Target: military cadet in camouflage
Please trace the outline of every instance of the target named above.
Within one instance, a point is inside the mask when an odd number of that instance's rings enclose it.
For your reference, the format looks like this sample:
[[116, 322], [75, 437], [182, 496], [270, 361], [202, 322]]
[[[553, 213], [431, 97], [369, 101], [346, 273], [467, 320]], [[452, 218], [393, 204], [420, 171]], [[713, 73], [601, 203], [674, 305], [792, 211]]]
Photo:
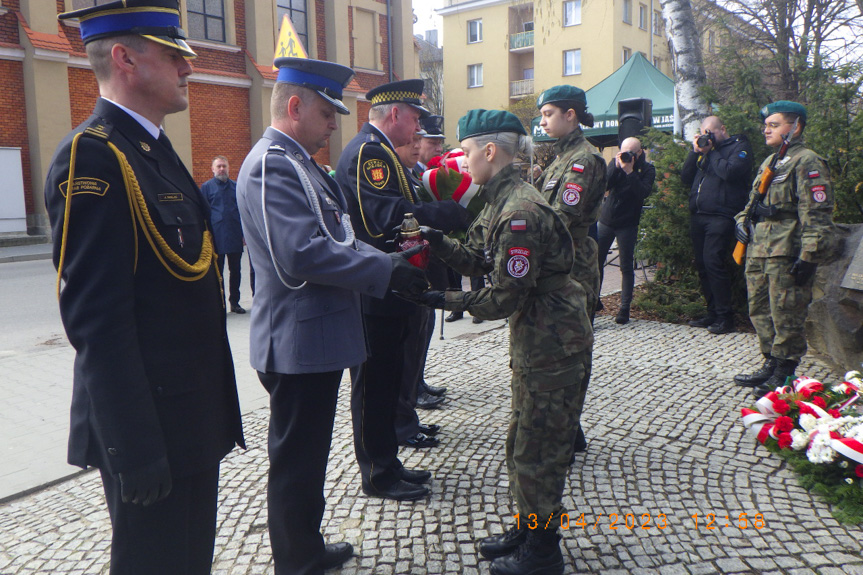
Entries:
[[[599, 297], [600, 279], [597, 242], [587, 234], [591, 226], [597, 222], [606, 185], [606, 163], [596, 148], [586, 140], [579, 125], [593, 126], [594, 116], [586, 111], [587, 105], [584, 91], [574, 86], [560, 85], [548, 89], [539, 96], [537, 103], [542, 118], [540, 124], [550, 136], [558, 139], [555, 145], [557, 156], [536, 184], [539, 191], [562, 217], [573, 239], [574, 251], [574, 263], [571, 273], [572, 278], [582, 286], [586, 293], [588, 312], [592, 323]], [[586, 450], [587, 443], [580, 425], [576, 435], [575, 451], [580, 452]], [[580, 413], [585, 401], [590, 374], [590, 363], [581, 393]], [[592, 347], [587, 353], [592, 361]]]
[[593, 335], [583, 288], [569, 276], [573, 260], [573, 245], [563, 220], [531, 186], [521, 181], [513, 160], [517, 152], [529, 153], [530, 141], [516, 116], [506, 111], [472, 110], [458, 122], [458, 133], [473, 181], [483, 185], [479, 194], [488, 202], [468, 231], [463, 244], [434, 229], [422, 228], [434, 254], [463, 275], [473, 276], [489, 273], [493, 284], [477, 291], [429, 291], [421, 296], [422, 304], [453, 311], [465, 311], [484, 319], [509, 318], [512, 377], [512, 411], [506, 445], [506, 458], [511, 492], [517, 504], [516, 524], [506, 533], [484, 539], [480, 545], [481, 555], [494, 560], [491, 566], [492, 575], [561, 574], [564, 568], [558, 532], [563, 511], [562, 497], [580, 412], [581, 386], [586, 374]]
[[834, 247], [836, 236], [832, 219], [834, 200], [828, 167], [825, 160], [803, 145], [801, 137], [807, 118], [806, 107], [794, 102], [777, 101], [762, 109], [764, 135], [768, 145], [778, 148], [790, 132], [791, 143], [785, 156], [777, 162], [774, 177], [763, 200], [756, 206], [750, 227], [744, 222], [749, 209], [758, 199], [758, 190], [765, 168], [770, 165], [773, 156], [768, 157], [761, 166], [746, 209], [736, 216], [738, 241], [748, 244], [745, 276], [747, 284], [750, 317], [758, 335], [761, 351], [766, 360], [762, 368], [751, 374], [742, 374], [735, 377], [736, 384], [748, 387], [756, 386], [753, 392], [757, 398], [785, 383], [787, 377], [793, 376], [800, 359], [807, 350], [804, 327], [817, 265], [828, 257]]

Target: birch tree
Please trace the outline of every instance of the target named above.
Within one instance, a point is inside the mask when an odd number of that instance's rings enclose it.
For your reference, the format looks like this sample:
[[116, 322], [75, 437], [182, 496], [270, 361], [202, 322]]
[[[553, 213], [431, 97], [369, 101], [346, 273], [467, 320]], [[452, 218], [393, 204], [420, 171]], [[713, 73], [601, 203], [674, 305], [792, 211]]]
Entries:
[[690, 140], [698, 132], [702, 119], [709, 115], [709, 109], [707, 103], [701, 95], [701, 90], [706, 81], [701, 49], [701, 39], [696, 27], [690, 0], [660, 0], [665, 27], [671, 53], [674, 71], [676, 102], [682, 125], [684, 138]]

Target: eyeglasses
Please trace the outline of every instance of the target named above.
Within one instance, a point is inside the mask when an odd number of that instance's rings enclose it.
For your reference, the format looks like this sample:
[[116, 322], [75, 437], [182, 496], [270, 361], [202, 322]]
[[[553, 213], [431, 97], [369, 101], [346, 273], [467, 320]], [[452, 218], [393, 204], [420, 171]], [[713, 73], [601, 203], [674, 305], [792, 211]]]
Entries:
[[778, 128], [783, 125], [789, 125], [792, 123], [786, 122], [767, 122], [760, 127], [762, 134], [768, 129], [773, 130], [779, 129]]

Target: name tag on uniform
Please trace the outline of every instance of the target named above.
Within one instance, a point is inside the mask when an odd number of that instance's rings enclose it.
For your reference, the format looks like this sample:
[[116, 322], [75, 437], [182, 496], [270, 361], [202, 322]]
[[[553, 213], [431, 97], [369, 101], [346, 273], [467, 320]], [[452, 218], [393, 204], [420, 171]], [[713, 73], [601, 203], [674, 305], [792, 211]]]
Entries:
[[182, 193], [165, 193], [161, 194], [158, 194], [158, 202], [173, 202], [184, 201], [184, 197]]

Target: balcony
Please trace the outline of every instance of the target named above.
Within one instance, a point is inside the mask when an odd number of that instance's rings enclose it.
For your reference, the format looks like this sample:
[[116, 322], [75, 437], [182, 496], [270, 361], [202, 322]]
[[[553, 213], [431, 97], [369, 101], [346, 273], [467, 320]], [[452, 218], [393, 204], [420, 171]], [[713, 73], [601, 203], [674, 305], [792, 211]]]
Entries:
[[510, 82], [510, 98], [519, 98], [531, 95], [534, 93], [534, 79], [525, 79]]
[[509, 39], [509, 46], [511, 52], [525, 51], [533, 48], [534, 44], [534, 31], [521, 32], [523, 33], [510, 34]]

